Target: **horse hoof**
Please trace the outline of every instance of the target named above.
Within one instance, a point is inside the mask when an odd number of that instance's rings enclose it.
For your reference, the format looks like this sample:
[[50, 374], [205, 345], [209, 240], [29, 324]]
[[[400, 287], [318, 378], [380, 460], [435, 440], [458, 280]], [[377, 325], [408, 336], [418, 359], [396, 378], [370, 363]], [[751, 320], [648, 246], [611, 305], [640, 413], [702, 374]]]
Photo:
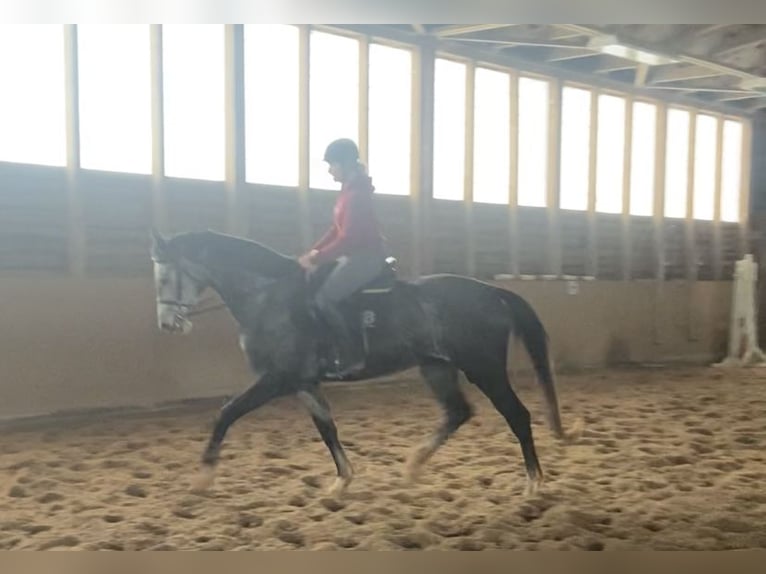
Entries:
[[351, 478], [347, 478], [337, 477], [332, 485], [328, 490], [328, 494], [333, 497], [338, 497], [342, 495], [346, 490], [351, 481]]
[[192, 493], [199, 494], [208, 490], [213, 484], [215, 477], [215, 468], [206, 466], [201, 469], [196, 477], [192, 481], [190, 489]]
[[417, 464], [409, 463], [405, 469], [404, 474], [404, 478], [406, 483], [410, 486], [412, 486], [419, 482], [421, 476], [422, 466]]
[[535, 495], [539, 490], [542, 483], [542, 479], [536, 478], [534, 479], [528, 479], [526, 486], [524, 490], [524, 496], [529, 497]]
[[411, 485], [413, 485], [419, 481], [424, 465], [433, 453], [434, 449], [432, 444], [428, 443], [417, 448], [410, 456], [406, 464], [404, 472], [405, 480]]
[[577, 418], [570, 429], [566, 434], [566, 442], [570, 444], [577, 442], [580, 438], [584, 430], [585, 424], [583, 418]]

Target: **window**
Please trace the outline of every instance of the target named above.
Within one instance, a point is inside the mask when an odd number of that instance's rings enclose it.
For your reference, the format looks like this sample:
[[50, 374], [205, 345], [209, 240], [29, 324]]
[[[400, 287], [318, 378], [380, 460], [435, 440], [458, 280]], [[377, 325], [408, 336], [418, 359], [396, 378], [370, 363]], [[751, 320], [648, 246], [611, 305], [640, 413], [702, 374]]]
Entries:
[[464, 199], [465, 155], [465, 112], [466, 68], [464, 64], [444, 59], [436, 59], [435, 64], [434, 107], [434, 128], [433, 197], [438, 199], [459, 200]]
[[721, 191], [721, 220], [728, 222], [739, 222], [741, 197], [742, 169], [743, 124], [739, 121], [725, 120], [723, 125]]
[[338, 138], [350, 138], [357, 142], [359, 131], [358, 117], [359, 113], [359, 41], [333, 34], [312, 31], [310, 41], [310, 165], [309, 174], [311, 187], [323, 189], [336, 189], [338, 185], [327, 172], [327, 165], [322, 161], [326, 146], [332, 141]]
[[245, 25], [244, 32], [245, 131], [246, 147], [245, 160], [246, 178], [247, 182], [297, 187], [299, 176], [299, 35], [297, 27], [284, 25]]
[[410, 191], [410, 183], [412, 96], [412, 54], [409, 50], [394, 48], [374, 43], [369, 46], [368, 160], [370, 173], [377, 193], [397, 195], [408, 195]]
[[598, 131], [596, 189], [596, 211], [607, 213], [622, 213], [623, 205], [624, 148], [625, 140], [625, 121], [626, 103], [624, 97], [602, 94], [599, 98], [598, 111], [599, 115], [598, 126]]
[[665, 217], [674, 218], [685, 218], [687, 210], [688, 160], [689, 149], [688, 144], [689, 140], [690, 118], [689, 112], [680, 109], [670, 108], [667, 113], [666, 157], [665, 176]]
[[630, 214], [637, 216], [652, 216], [654, 211], [654, 189], [656, 134], [656, 117], [657, 109], [655, 105], [643, 102], [634, 102], [633, 107], [630, 186]]
[[165, 158], [165, 175], [172, 177], [192, 178], [210, 180], [223, 180], [225, 176], [225, 83], [224, 68], [225, 49], [224, 26], [215, 24], [185, 25], [163, 25], [164, 152]]
[[712, 116], [704, 114], [697, 114], [696, 119], [694, 169], [694, 189], [693, 218], [703, 220], [713, 220], [715, 212], [715, 205], [717, 125], [718, 120]]
[[80, 118], [80, 162], [82, 168], [148, 174], [152, 171], [151, 91], [150, 30], [148, 25], [96, 25], [78, 25], [79, 114]]
[[518, 105], [518, 205], [543, 207], [547, 205], [548, 144], [549, 102], [549, 85], [547, 81], [524, 77], [520, 77], [518, 89], [519, 99]]
[[589, 90], [565, 86], [562, 91], [560, 180], [560, 208], [570, 210], [586, 210], [588, 205], [590, 142], [591, 108], [591, 94]]
[[474, 121], [473, 197], [475, 202], [507, 204], [509, 199], [510, 161], [510, 76], [506, 73], [478, 67], [475, 72]]
[[63, 25], [7, 25], [0, 25], [0, 75], [3, 79], [0, 91], [0, 160], [5, 161], [57, 166], [66, 166], [66, 117]]

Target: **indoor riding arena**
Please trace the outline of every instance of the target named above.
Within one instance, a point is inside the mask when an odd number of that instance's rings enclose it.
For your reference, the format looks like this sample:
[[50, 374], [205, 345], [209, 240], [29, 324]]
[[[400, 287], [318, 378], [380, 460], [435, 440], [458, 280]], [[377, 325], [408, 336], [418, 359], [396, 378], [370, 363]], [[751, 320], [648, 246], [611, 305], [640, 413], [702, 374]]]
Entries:
[[[89, 25], [3, 25], [0, 31], [0, 550], [749, 550], [766, 548], [766, 362], [759, 341], [766, 220], [766, 25]], [[507, 381], [528, 411], [542, 474], [532, 489], [516, 429], [462, 372], [457, 382], [474, 414], [435, 451], [445, 414], [417, 366], [375, 377], [321, 384], [354, 478], [338, 489], [337, 451], [318, 430], [330, 415], [318, 401], [298, 393], [277, 396], [233, 423], [221, 446], [214, 482], [202, 458], [218, 418], [255, 382], [234, 317], [210, 288], [187, 316], [194, 328], [187, 335], [160, 330], [156, 238], [209, 230], [252, 240], [290, 258], [300, 258], [329, 229], [340, 188], [323, 160], [326, 146], [337, 138], [352, 138], [375, 186], [374, 207], [401, 281], [443, 273], [471, 277], [515, 293], [532, 306], [545, 328], [564, 434], [549, 425], [545, 386], [522, 340], [508, 339]], [[466, 324], [461, 336], [469, 344], [487, 334]], [[453, 306], [467, 313], [477, 305], [467, 296]]]

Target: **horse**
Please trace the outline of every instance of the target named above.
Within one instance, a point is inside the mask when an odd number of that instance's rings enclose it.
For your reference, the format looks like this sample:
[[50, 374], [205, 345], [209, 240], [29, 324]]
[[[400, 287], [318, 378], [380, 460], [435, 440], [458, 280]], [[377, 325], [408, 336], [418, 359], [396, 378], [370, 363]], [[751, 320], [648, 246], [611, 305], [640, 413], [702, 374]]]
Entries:
[[[544, 478], [532, 435], [531, 416], [510, 385], [507, 370], [508, 345], [513, 336], [521, 340], [530, 358], [547, 405], [547, 420], [556, 438], [564, 442], [573, 442], [582, 431], [582, 420], [578, 418], [568, 432], [563, 429], [548, 346], [548, 335], [532, 306], [518, 294], [474, 278], [452, 274], [433, 274], [405, 280], [397, 275], [395, 258], [387, 258], [378, 277], [343, 302], [347, 323], [363, 344], [367, 364], [354, 380], [364, 380], [417, 368], [444, 412], [443, 422], [409, 455], [404, 476], [413, 484], [427, 460], [475, 413], [459, 386], [459, 373], [481, 390], [504, 419], [519, 442], [527, 475], [525, 494], [536, 493]], [[320, 386], [333, 378], [331, 369], [333, 352], [332, 338], [312, 309], [311, 297], [337, 261], [308, 274], [293, 257], [287, 256], [255, 241], [210, 230], [187, 232], [165, 237], [153, 228], [151, 246], [158, 327], [165, 332], [187, 334], [193, 326], [189, 318], [198, 311], [204, 292], [214, 290], [239, 326], [239, 344], [256, 379], [244, 392], [228, 400], [220, 409], [202, 456], [199, 474], [192, 482], [191, 491], [200, 494], [212, 486], [225, 434], [238, 419], [279, 397], [296, 396], [305, 407], [335, 464], [336, 476], [328, 494], [339, 497], [351, 482], [355, 473], [340, 440], [330, 406]]]

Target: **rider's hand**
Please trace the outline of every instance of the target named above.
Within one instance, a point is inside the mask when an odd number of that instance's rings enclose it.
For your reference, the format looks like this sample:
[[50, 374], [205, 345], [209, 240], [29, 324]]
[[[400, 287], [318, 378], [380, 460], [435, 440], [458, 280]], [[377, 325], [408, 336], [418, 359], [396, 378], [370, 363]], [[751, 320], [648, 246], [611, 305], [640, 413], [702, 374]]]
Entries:
[[301, 255], [298, 259], [298, 263], [306, 270], [309, 271], [314, 271], [316, 268], [316, 264], [313, 263], [312, 258], [314, 251]]

